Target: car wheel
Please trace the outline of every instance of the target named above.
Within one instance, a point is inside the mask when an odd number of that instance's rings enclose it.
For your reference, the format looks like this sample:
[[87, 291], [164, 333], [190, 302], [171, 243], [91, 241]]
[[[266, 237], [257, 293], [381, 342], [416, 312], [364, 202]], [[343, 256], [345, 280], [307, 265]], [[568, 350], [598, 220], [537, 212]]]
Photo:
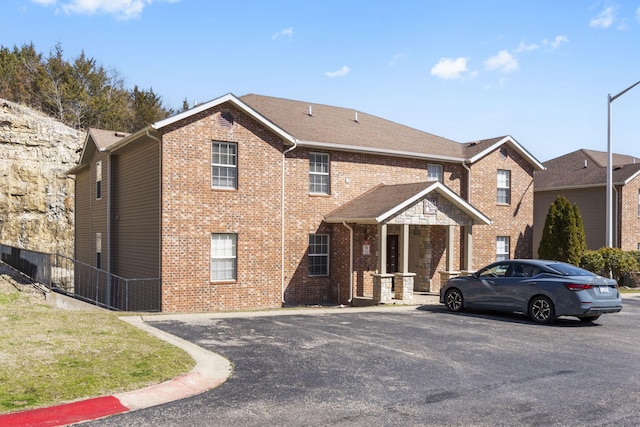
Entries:
[[462, 293], [458, 289], [454, 288], [447, 291], [445, 295], [445, 304], [448, 310], [452, 312], [459, 312], [463, 311], [464, 307], [464, 301]]
[[546, 324], [554, 322], [556, 317], [555, 312], [554, 306], [551, 300], [544, 296], [539, 295], [532, 298], [529, 304], [529, 314], [532, 320], [537, 323]]
[[596, 315], [594, 316], [583, 316], [579, 317], [579, 320], [582, 322], [592, 322], [596, 320], [600, 317], [600, 315]]

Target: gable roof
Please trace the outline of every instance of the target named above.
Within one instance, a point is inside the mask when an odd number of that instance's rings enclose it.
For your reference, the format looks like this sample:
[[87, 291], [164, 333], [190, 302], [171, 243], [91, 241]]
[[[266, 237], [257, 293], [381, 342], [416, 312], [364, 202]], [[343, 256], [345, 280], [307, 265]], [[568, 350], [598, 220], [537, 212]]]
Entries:
[[272, 97], [251, 94], [240, 97], [242, 100], [290, 134], [295, 136], [301, 146], [373, 153], [447, 160], [448, 161], [464, 161], [463, 150], [464, 146], [451, 140], [352, 109]]
[[157, 130], [190, 116], [227, 102], [232, 103], [269, 128], [291, 144], [314, 148], [361, 152], [376, 154], [456, 162], [472, 163], [503, 144], [510, 144], [528, 161], [537, 169], [542, 169], [542, 164], [510, 136], [506, 136], [465, 144], [441, 137], [362, 112], [346, 108], [253, 94], [248, 94], [238, 98], [232, 94], [227, 94], [161, 121], [155, 123], [151, 126]]
[[93, 128], [89, 128], [84, 142], [82, 151], [78, 165], [67, 172], [67, 174], [74, 174], [87, 165], [87, 158], [94, 148], [101, 152], [105, 151], [115, 144], [121, 141], [130, 135], [129, 133]]
[[503, 145], [509, 145], [531, 164], [533, 165], [536, 170], [544, 170], [544, 165], [540, 162], [527, 150], [521, 145], [510, 135], [507, 135], [499, 137], [476, 141], [465, 144], [465, 156], [471, 164], [472, 164], [494, 151]]
[[[542, 171], [536, 171], [534, 175], [534, 190], [539, 191], [563, 189], [573, 189], [606, 186], [607, 172], [607, 152], [581, 149], [550, 160], [544, 163], [546, 170]], [[612, 154], [612, 180], [615, 185], [625, 185], [640, 174], [640, 160], [631, 156]]]
[[430, 193], [437, 192], [470, 217], [477, 223], [490, 224], [491, 220], [440, 182], [418, 182], [405, 184], [388, 185], [380, 184], [354, 199], [341, 206], [325, 216], [325, 222], [330, 223], [340, 223], [344, 222], [373, 224], [384, 222], [392, 216], [402, 211]]
[[[512, 137], [506, 136], [467, 143], [460, 143], [365, 113], [345, 108], [252, 94], [238, 97], [232, 94], [227, 94], [170, 117], [159, 121], [132, 134], [127, 134], [90, 128], [85, 145], [85, 149], [89, 139], [93, 140], [100, 151], [115, 151], [143, 136], [150, 136], [160, 130], [208, 109], [230, 102], [282, 138], [287, 145], [323, 149], [367, 153], [390, 156], [472, 164], [503, 144], [508, 144], [514, 148], [536, 169], [543, 169], [542, 165]], [[125, 135], [117, 140], [115, 135]]]

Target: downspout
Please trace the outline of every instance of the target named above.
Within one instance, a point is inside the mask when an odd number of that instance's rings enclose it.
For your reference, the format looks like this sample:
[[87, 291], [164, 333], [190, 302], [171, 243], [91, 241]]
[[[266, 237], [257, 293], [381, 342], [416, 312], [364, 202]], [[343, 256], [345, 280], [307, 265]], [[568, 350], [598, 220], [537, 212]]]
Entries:
[[[160, 217], [159, 224], [158, 236], [160, 236], [158, 244], [159, 244], [158, 252], [159, 256], [158, 263], [158, 277], [160, 281], [160, 289], [162, 289], [162, 274], [161, 276], [162, 268], [162, 236], [163, 238], [162, 229], [162, 179], [163, 175], [162, 170], [162, 143], [161, 139], [149, 133], [149, 129], [147, 129], [145, 133], [147, 137], [158, 142], [159, 146], [159, 189], [158, 188], [159, 193], [158, 198], [159, 204], [158, 209]], [[162, 307], [162, 296], [160, 296], [160, 307]]]
[[353, 228], [347, 225], [346, 221], [342, 221], [344, 226], [349, 229], [350, 235], [350, 245], [349, 268], [349, 296], [348, 303], [351, 304], [353, 297], [353, 239]]
[[281, 195], [281, 264], [281, 299], [283, 306], [285, 303], [285, 168], [286, 154], [297, 148], [297, 139], [294, 138], [293, 142], [293, 146], [283, 152], [282, 163], [282, 172]]
[[467, 166], [466, 161], [464, 161], [461, 163], [464, 169], [466, 169], [467, 173], [467, 202], [471, 204], [471, 171], [469, 167]]

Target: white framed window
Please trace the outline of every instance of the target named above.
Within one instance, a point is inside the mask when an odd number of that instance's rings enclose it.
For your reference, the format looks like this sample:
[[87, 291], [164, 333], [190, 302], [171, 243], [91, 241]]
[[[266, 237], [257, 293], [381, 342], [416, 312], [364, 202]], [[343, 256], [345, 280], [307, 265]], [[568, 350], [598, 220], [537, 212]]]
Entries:
[[101, 264], [102, 244], [102, 234], [100, 233], [96, 233], [95, 237], [96, 251], [96, 268], [101, 269]]
[[496, 261], [501, 261], [510, 259], [510, 236], [496, 236]]
[[428, 170], [428, 176], [427, 180], [430, 181], [434, 181], [443, 182], [443, 170], [442, 165], [434, 164], [428, 164], [427, 168]]
[[96, 199], [101, 199], [102, 195], [102, 161], [97, 161], [96, 164]]
[[329, 236], [322, 234], [309, 234], [309, 245], [308, 249], [309, 259], [309, 276], [325, 276], [329, 274]]
[[309, 153], [309, 192], [312, 194], [330, 194], [329, 154], [323, 153], [313, 153]]
[[497, 170], [497, 204], [511, 204], [511, 179], [509, 170]]
[[640, 219], [640, 189], [638, 192], [638, 216]]
[[237, 234], [219, 234], [215, 233], [211, 235], [211, 260], [210, 275], [211, 281], [223, 281], [236, 280], [237, 274]]
[[233, 143], [213, 141], [212, 146], [212, 154], [211, 158], [212, 174], [212, 188], [231, 189], [237, 189], [237, 144]]

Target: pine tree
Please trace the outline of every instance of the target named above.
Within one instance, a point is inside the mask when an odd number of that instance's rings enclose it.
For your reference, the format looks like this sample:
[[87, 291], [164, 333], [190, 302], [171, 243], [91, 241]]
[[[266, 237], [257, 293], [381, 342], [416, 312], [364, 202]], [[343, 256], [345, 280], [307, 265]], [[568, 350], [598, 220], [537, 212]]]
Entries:
[[550, 208], [546, 218], [538, 251], [539, 258], [568, 262], [574, 264], [579, 264], [582, 255], [586, 249], [586, 241], [583, 222], [577, 204], [571, 205], [568, 199], [562, 196], [558, 196]]

